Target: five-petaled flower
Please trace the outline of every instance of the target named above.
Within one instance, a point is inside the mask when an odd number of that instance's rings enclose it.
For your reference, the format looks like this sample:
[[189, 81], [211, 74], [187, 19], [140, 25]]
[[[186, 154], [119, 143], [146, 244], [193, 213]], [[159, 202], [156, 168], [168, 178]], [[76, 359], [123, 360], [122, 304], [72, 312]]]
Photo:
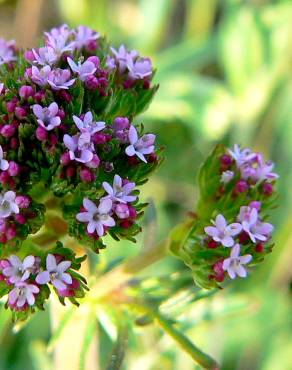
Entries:
[[15, 307], [15, 306], [20, 309], [24, 307], [27, 303], [29, 306], [33, 306], [35, 303], [35, 295], [39, 293], [40, 289], [35, 285], [20, 281], [20, 282], [16, 283], [14, 288], [9, 292], [8, 301], [9, 305], [13, 307]]
[[61, 124], [61, 120], [58, 114], [59, 109], [58, 104], [54, 102], [49, 105], [49, 107], [43, 107], [37, 104], [33, 105], [33, 112], [36, 117], [37, 117], [37, 121], [39, 125], [46, 129], [48, 131], [52, 130], [56, 127], [57, 127]]
[[215, 222], [213, 221], [214, 226], [208, 226], [204, 228], [206, 234], [212, 237], [214, 241], [219, 242], [224, 246], [227, 247], [231, 247], [234, 245], [234, 241], [233, 237], [237, 235], [241, 232], [242, 228], [241, 224], [237, 223], [233, 223], [229, 225], [227, 223], [223, 215], [219, 214], [218, 214], [215, 220]]
[[67, 272], [71, 265], [71, 261], [62, 261], [58, 264], [56, 258], [53, 254], [48, 254], [46, 258], [46, 270], [39, 273], [36, 278], [36, 282], [41, 285], [51, 282], [56, 289], [61, 291], [66, 289], [68, 284], [72, 284], [72, 279], [71, 275]]
[[83, 134], [82, 141], [80, 144], [79, 141], [80, 135], [75, 135], [71, 137], [72, 136], [65, 134], [63, 140], [65, 145], [69, 150], [69, 155], [71, 160], [74, 160], [81, 163], [88, 163], [92, 161], [93, 157], [92, 149], [91, 147], [92, 145], [90, 139], [90, 134], [88, 138], [86, 138]]
[[7, 192], [0, 194], [0, 218], [6, 218], [10, 216], [12, 215], [10, 214], [18, 214], [19, 212], [19, 208], [15, 200], [16, 200], [16, 195], [14, 191], [7, 191]]
[[20, 281], [24, 281], [28, 279], [29, 278], [31, 273], [35, 270], [34, 266], [36, 261], [35, 257], [31, 255], [24, 258], [23, 263], [19, 258], [19, 257], [15, 255], [11, 255], [8, 259], [9, 263], [9, 266], [5, 267], [2, 272], [5, 277], [7, 277], [10, 283], [14, 284]]
[[129, 139], [130, 145], [126, 147], [125, 151], [128, 156], [132, 156], [136, 155], [139, 159], [146, 163], [147, 163], [147, 161], [144, 155], [150, 154], [154, 152], [155, 146], [154, 148], [154, 144], [156, 136], [153, 134], [146, 134], [141, 137], [142, 138], [138, 138], [138, 134], [136, 128], [132, 125], [129, 130]]
[[240, 255], [240, 246], [239, 244], [235, 244], [232, 249], [231, 252], [230, 257], [226, 259], [224, 259], [223, 264], [223, 270], [227, 272], [231, 279], [234, 279], [236, 276], [243, 277], [243, 278], [247, 276], [247, 272], [244, 266], [242, 265], [245, 265], [252, 261], [252, 255], [248, 254], [241, 256]]
[[132, 191], [133, 191], [135, 187], [135, 183], [133, 182], [129, 182], [123, 185], [123, 181], [121, 177], [120, 176], [116, 174], [114, 177], [113, 186], [112, 186], [107, 182], [103, 182], [102, 185], [104, 189], [108, 194], [109, 195], [103, 198], [108, 198], [112, 199], [113, 202], [117, 202], [126, 203], [136, 201], [137, 197], [133, 195], [130, 195]]
[[80, 50], [84, 47], [89, 46], [90, 42], [95, 41], [99, 38], [100, 38], [100, 34], [97, 32], [88, 27], [80, 25], [74, 33], [75, 37], [74, 43], [74, 47], [78, 50]]
[[62, 69], [58, 68], [51, 71], [48, 76], [47, 81], [52, 88], [54, 90], [58, 90], [67, 89], [74, 84], [75, 80], [76, 79], [70, 79], [71, 75], [70, 70], [68, 69]]
[[85, 81], [87, 77], [91, 76], [92, 75], [96, 72], [96, 68], [93, 62], [89, 61], [85, 61], [84, 63], [80, 63], [82, 62], [78, 61], [77, 65], [72, 59], [68, 57], [67, 60], [73, 72], [75, 72], [79, 77], [81, 81]]
[[127, 57], [127, 67], [129, 71], [129, 77], [135, 80], [138, 79], [143, 79], [152, 75], [152, 64], [150, 59], [148, 58], [139, 58], [134, 61], [133, 58], [132, 58]]
[[76, 125], [82, 134], [87, 132], [91, 135], [104, 129], [105, 127], [105, 122], [101, 121], [97, 122], [93, 120], [93, 116], [91, 112], [89, 111], [84, 115], [83, 119], [80, 118], [74, 115], [73, 114], [73, 119]]
[[96, 231], [97, 235], [101, 237], [105, 232], [105, 227], [111, 227], [115, 225], [115, 221], [110, 214], [111, 213], [113, 204], [111, 199], [107, 198], [108, 199], [101, 199], [98, 206], [93, 202], [86, 198], [83, 201], [83, 205], [86, 211], [77, 214], [76, 216], [77, 220], [81, 222], [88, 223], [87, 228], [88, 233], [92, 234]]

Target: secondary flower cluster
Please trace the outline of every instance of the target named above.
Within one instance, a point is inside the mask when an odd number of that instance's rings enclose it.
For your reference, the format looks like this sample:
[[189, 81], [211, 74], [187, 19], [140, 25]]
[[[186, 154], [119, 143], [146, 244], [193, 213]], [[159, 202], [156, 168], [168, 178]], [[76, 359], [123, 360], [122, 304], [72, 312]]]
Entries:
[[66, 258], [59, 254], [54, 254], [48, 253], [44, 262], [39, 256], [28, 255], [22, 261], [17, 255], [10, 255], [8, 258], [0, 260], [0, 282], [2, 288], [5, 287], [5, 292], [8, 296], [7, 305], [14, 311], [23, 311], [27, 313], [28, 310], [37, 308], [42, 309], [45, 301], [49, 296], [50, 292], [48, 284], [54, 288], [61, 301], [66, 297], [70, 298], [71, 302], [76, 303], [75, 299], [84, 295], [83, 289], [86, 289], [85, 280], [73, 270], [80, 267], [74, 260], [76, 265], [72, 266], [72, 261], [64, 259]]

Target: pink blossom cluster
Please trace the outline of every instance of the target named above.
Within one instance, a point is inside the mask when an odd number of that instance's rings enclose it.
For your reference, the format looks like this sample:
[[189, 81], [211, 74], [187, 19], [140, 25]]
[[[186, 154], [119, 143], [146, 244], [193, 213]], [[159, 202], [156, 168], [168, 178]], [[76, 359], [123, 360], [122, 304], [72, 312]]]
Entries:
[[[247, 272], [244, 266], [252, 261], [254, 253], [261, 253], [265, 251], [265, 246], [270, 240], [271, 235], [273, 231], [273, 225], [263, 221], [260, 214], [262, 204], [258, 201], [253, 201], [247, 206], [241, 206], [240, 211], [234, 222], [229, 224], [222, 214], [218, 214], [212, 224], [214, 225], [205, 227], [204, 230], [208, 237], [205, 240], [205, 245], [210, 249], [224, 248], [231, 251], [229, 257], [217, 261], [213, 266], [213, 273], [209, 276], [218, 281], [224, 281], [226, 271], [232, 280], [237, 276], [242, 277], [247, 277]], [[248, 254], [240, 254], [243, 250]]]
[[[8, 288], [8, 304], [10, 308], [16, 311], [24, 311], [35, 305], [43, 285], [51, 284], [55, 289], [59, 297], [74, 297], [80, 286], [80, 282], [70, 274], [71, 261], [64, 260], [61, 255], [48, 254], [46, 258], [45, 268], [41, 267], [41, 259], [37, 256], [30, 255], [21, 260], [17, 255], [11, 255], [6, 259], [0, 260], [0, 281], [4, 282]], [[42, 300], [38, 304], [43, 305]], [[44, 299], [40, 297], [40, 300]]]

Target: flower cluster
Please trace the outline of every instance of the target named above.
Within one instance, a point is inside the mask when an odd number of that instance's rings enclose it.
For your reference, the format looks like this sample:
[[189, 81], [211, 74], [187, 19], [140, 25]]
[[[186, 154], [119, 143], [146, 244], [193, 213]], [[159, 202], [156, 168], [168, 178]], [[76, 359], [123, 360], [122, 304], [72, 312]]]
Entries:
[[[10, 255], [8, 258], [0, 260], [0, 280], [1, 288], [5, 288], [5, 292], [8, 296], [7, 304], [13, 311], [17, 312], [22, 311], [24, 315], [31, 311], [35, 310], [35, 308], [42, 309], [45, 301], [49, 296], [50, 293], [49, 284], [54, 288], [60, 300], [63, 301], [66, 297], [70, 299], [72, 303], [77, 303], [75, 298], [81, 298], [84, 294], [84, 289], [87, 289], [85, 280], [74, 270], [80, 268], [80, 260], [74, 258], [66, 249], [59, 246], [58, 249], [48, 254], [42, 258], [38, 256], [28, 255], [22, 260], [16, 255]], [[59, 251], [67, 253], [67, 256], [56, 253]], [[68, 255], [71, 260], [65, 260]]]
[[273, 172], [273, 163], [265, 161], [261, 153], [255, 153], [247, 148], [241, 149], [237, 144], [230, 150], [219, 144], [203, 164], [199, 174], [199, 181], [200, 195], [195, 218], [191, 224], [191, 229], [180, 249], [175, 248], [171, 250], [183, 260], [192, 270], [195, 282], [202, 287], [209, 289], [223, 282], [227, 276], [231, 279], [238, 277], [245, 278], [248, 273], [248, 268], [261, 262], [266, 254], [272, 251], [273, 244], [272, 239], [273, 225], [267, 221], [269, 211], [274, 208], [277, 195], [274, 189], [278, 175]]

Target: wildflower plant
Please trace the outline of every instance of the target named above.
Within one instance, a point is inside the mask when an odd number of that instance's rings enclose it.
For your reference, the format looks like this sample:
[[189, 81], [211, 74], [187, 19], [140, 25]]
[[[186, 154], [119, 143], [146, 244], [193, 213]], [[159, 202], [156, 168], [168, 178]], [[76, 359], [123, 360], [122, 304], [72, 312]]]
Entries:
[[[153, 98], [158, 86], [153, 83], [154, 70], [150, 59], [140, 56], [137, 51], [128, 49], [123, 45], [116, 49], [108, 44], [105, 38], [95, 31], [83, 26], [72, 29], [65, 25], [45, 33], [41, 47], [23, 51], [17, 49], [14, 42], [0, 41], [0, 297], [6, 297], [6, 307], [11, 309], [15, 320], [23, 320], [38, 309], [43, 310], [52, 290], [64, 305], [68, 300], [77, 305], [88, 289], [86, 280], [79, 271], [88, 251], [98, 253], [107, 246], [103, 239], [107, 235], [116, 240], [126, 239], [132, 242], [141, 230], [140, 221], [145, 205], [139, 200], [140, 188], [162, 161], [161, 150], [155, 136], [133, 118], [145, 110]], [[273, 247], [273, 226], [268, 219], [276, 200], [275, 184], [278, 176], [273, 170], [273, 163], [265, 161], [262, 154], [236, 145], [232, 148], [217, 145], [200, 169], [198, 177], [200, 195], [196, 211], [172, 230], [166, 240], [142, 254], [124, 267], [126, 274], [120, 276], [119, 284], [126, 283], [133, 274], [169, 253], [183, 260], [191, 270], [196, 289], [191, 278], [179, 277], [173, 280], [172, 276], [159, 280], [152, 290], [144, 287], [138, 279], [116, 295], [107, 298], [111, 304], [125, 304], [134, 307], [133, 316], [137, 324], [156, 320], [204, 368], [217, 369], [216, 362], [193, 345], [160, 313], [160, 305], [173, 294], [186, 288], [195, 294], [209, 295], [203, 288], [213, 292], [224, 286], [226, 281], [246, 277]], [[92, 302], [113, 292], [110, 283], [117, 274], [115, 270], [106, 274], [89, 293]], [[74, 244], [83, 246], [86, 254], [80, 257]], [[144, 314], [142, 318], [137, 315], [137, 310]]]

